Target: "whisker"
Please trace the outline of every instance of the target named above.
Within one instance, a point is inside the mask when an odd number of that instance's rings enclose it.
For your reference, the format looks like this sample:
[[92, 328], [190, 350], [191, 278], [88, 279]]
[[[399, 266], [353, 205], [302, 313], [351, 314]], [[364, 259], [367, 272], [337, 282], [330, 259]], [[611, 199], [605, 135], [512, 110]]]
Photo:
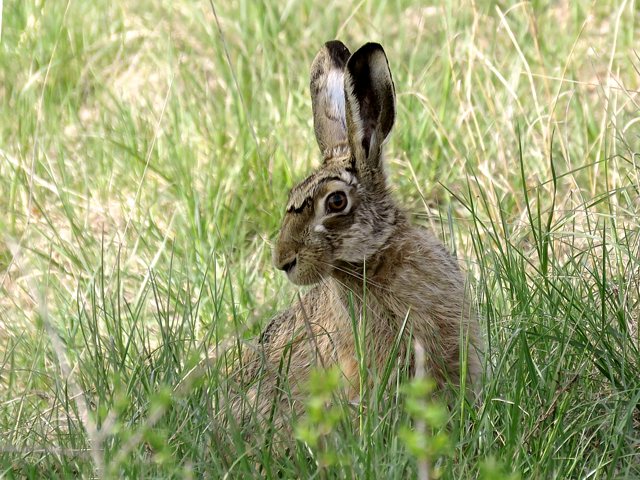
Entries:
[[315, 356], [319, 359], [321, 364], [323, 368], [327, 368], [321, 351], [316, 340], [316, 336], [313, 332], [310, 321], [303, 303], [302, 298], [298, 291], [297, 297], [299, 302], [303, 320], [305, 327], [307, 331], [307, 335], [313, 343], [313, 347], [315, 352]]
[[[340, 267], [325, 261], [320, 260], [320, 262], [333, 268], [352, 277], [367, 283], [370, 285], [388, 292], [391, 292], [391, 289], [377, 282], [373, 281], [369, 278], [367, 278], [362, 274], [354, 270], [351, 270], [345, 267]], [[347, 288], [349, 287], [345, 283], [334, 277], [333, 278]]]

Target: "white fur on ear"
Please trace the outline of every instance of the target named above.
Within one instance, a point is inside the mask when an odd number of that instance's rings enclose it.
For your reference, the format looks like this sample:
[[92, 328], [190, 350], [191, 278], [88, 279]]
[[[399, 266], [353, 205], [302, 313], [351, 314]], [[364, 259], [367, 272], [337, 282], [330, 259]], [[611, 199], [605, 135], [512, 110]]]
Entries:
[[310, 74], [310, 86], [315, 136], [325, 161], [343, 154], [347, 144], [346, 113], [344, 86], [344, 75], [346, 62], [350, 56], [349, 50], [342, 42], [335, 40], [325, 43], [312, 62]]
[[374, 130], [371, 135], [369, 149], [369, 156], [370, 160], [373, 157], [380, 155], [380, 149], [381, 145], [378, 144], [378, 139], [377, 132]]
[[344, 72], [336, 70], [331, 70], [327, 76], [325, 89], [326, 93], [327, 109], [330, 112], [331, 118], [339, 119], [346, 132], [345, 98], [344, 93]]

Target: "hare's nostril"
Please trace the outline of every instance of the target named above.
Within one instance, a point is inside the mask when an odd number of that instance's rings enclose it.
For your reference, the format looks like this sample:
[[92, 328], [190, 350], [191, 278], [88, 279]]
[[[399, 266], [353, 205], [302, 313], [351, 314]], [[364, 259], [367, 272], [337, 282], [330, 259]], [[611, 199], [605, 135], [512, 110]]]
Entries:
[[278, 268], [288, 273], [294, 268], [298, 260], [294, 257], [291, 261], [280, 265]]

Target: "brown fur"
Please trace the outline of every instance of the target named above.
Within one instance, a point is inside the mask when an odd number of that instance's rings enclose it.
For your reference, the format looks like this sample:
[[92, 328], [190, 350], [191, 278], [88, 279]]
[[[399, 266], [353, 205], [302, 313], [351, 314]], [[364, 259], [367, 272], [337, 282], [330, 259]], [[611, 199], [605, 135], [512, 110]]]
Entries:
[[[349, 399], [357, 400], [360, 370], [357, 359], [351, 312], [355, 312], [356, 323], [364, 322], [364, 338], [373, 371], [379, 371], [387, 361], [406, 321], [404, 336], [411, 335], [425, 350], [428, 373], [442, 386], [447, 381], [459, 384], [461, 375], [460, 358], [467, 358], [468, 383], [477, 384], [481, 369], [480, 340], [478, 325], [465, 292], [464, 279], [455, 261], [440, 242], [425, 229], [412, 225], [389, 193], [383, 167], [381, 147], [392, 127], [395, 117], [395, 93], [386, 57], [381, 46], [368, 43], [349, 57], [348, 49], [340, 41], [326, 43], [314, 60], [311, 70], [311, 89], [316, 137], [325, 163], [309, 177], [292, 189], [274, 254], [274, 265], [286, 271], [291, 281], [301, 285], [316, 284], [309, 292], [272, 320], [253, 347], [245, 350], [242, 361], [244, 395], [231, 406], [239, 420], [248, 406], [262, 418], [271, 417], [273, 402], [296, 412], [301, 412], [304, 385], [312, 368], [338, 366], [347, 382]], [[332, 213], [326, 199], [335, 192], [343, 192], [349, 204], [342, 212]], [[292, 396], [287, 398], [280, 387], [286, 378]], [[406, 352], [406, 341], [397, 357], [403, 359]]]

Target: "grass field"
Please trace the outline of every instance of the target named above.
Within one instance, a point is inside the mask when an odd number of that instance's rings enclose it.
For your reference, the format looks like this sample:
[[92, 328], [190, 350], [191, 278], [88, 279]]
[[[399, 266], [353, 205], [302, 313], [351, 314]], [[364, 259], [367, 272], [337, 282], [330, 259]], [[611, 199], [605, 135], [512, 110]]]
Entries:
[[[441, 2], [433, 7], [406, 0], [372, 2], [256, 1], [209, 1], [5, 0], [0, 48], [0, 477], [158, 477], [405, 478], [429, 473], [443, 478], [528, 479], [640, 478], [640, 45], [640, 6], [634, 1]], [[220, 428], [219, 410], [225, 368], [221, 359], [188, 378], [187, 374], [217, 346], [218, 354], [257, 334], [275, 312], [295, 301], [297, 289], [270, 265], [270, 253], [290, 187], [318, 163], [308, 91], [308, 67], [323, 41], [339, 37], [353, 49], [367, 41], [379, 41], [386, 49], [398, 94], [398, 119], [386, 152], [395, 194], [420, 223], [433, 227], [467, 271], [488, 345], [488, 369], [482, 400], [475, 406], [459, 398], [450, 409], [425, 401], [424, 384], [414, 381], [390, 400], [369, 391], [370, 408], [353, 410], [337, 404], [329, 413], [317, 407], [332, 394], [334, 378], [326, 374], [310, 387], [309, 415], [299, 420], [296, 436], [271, 431], [245, 436], [236, 428]]]

